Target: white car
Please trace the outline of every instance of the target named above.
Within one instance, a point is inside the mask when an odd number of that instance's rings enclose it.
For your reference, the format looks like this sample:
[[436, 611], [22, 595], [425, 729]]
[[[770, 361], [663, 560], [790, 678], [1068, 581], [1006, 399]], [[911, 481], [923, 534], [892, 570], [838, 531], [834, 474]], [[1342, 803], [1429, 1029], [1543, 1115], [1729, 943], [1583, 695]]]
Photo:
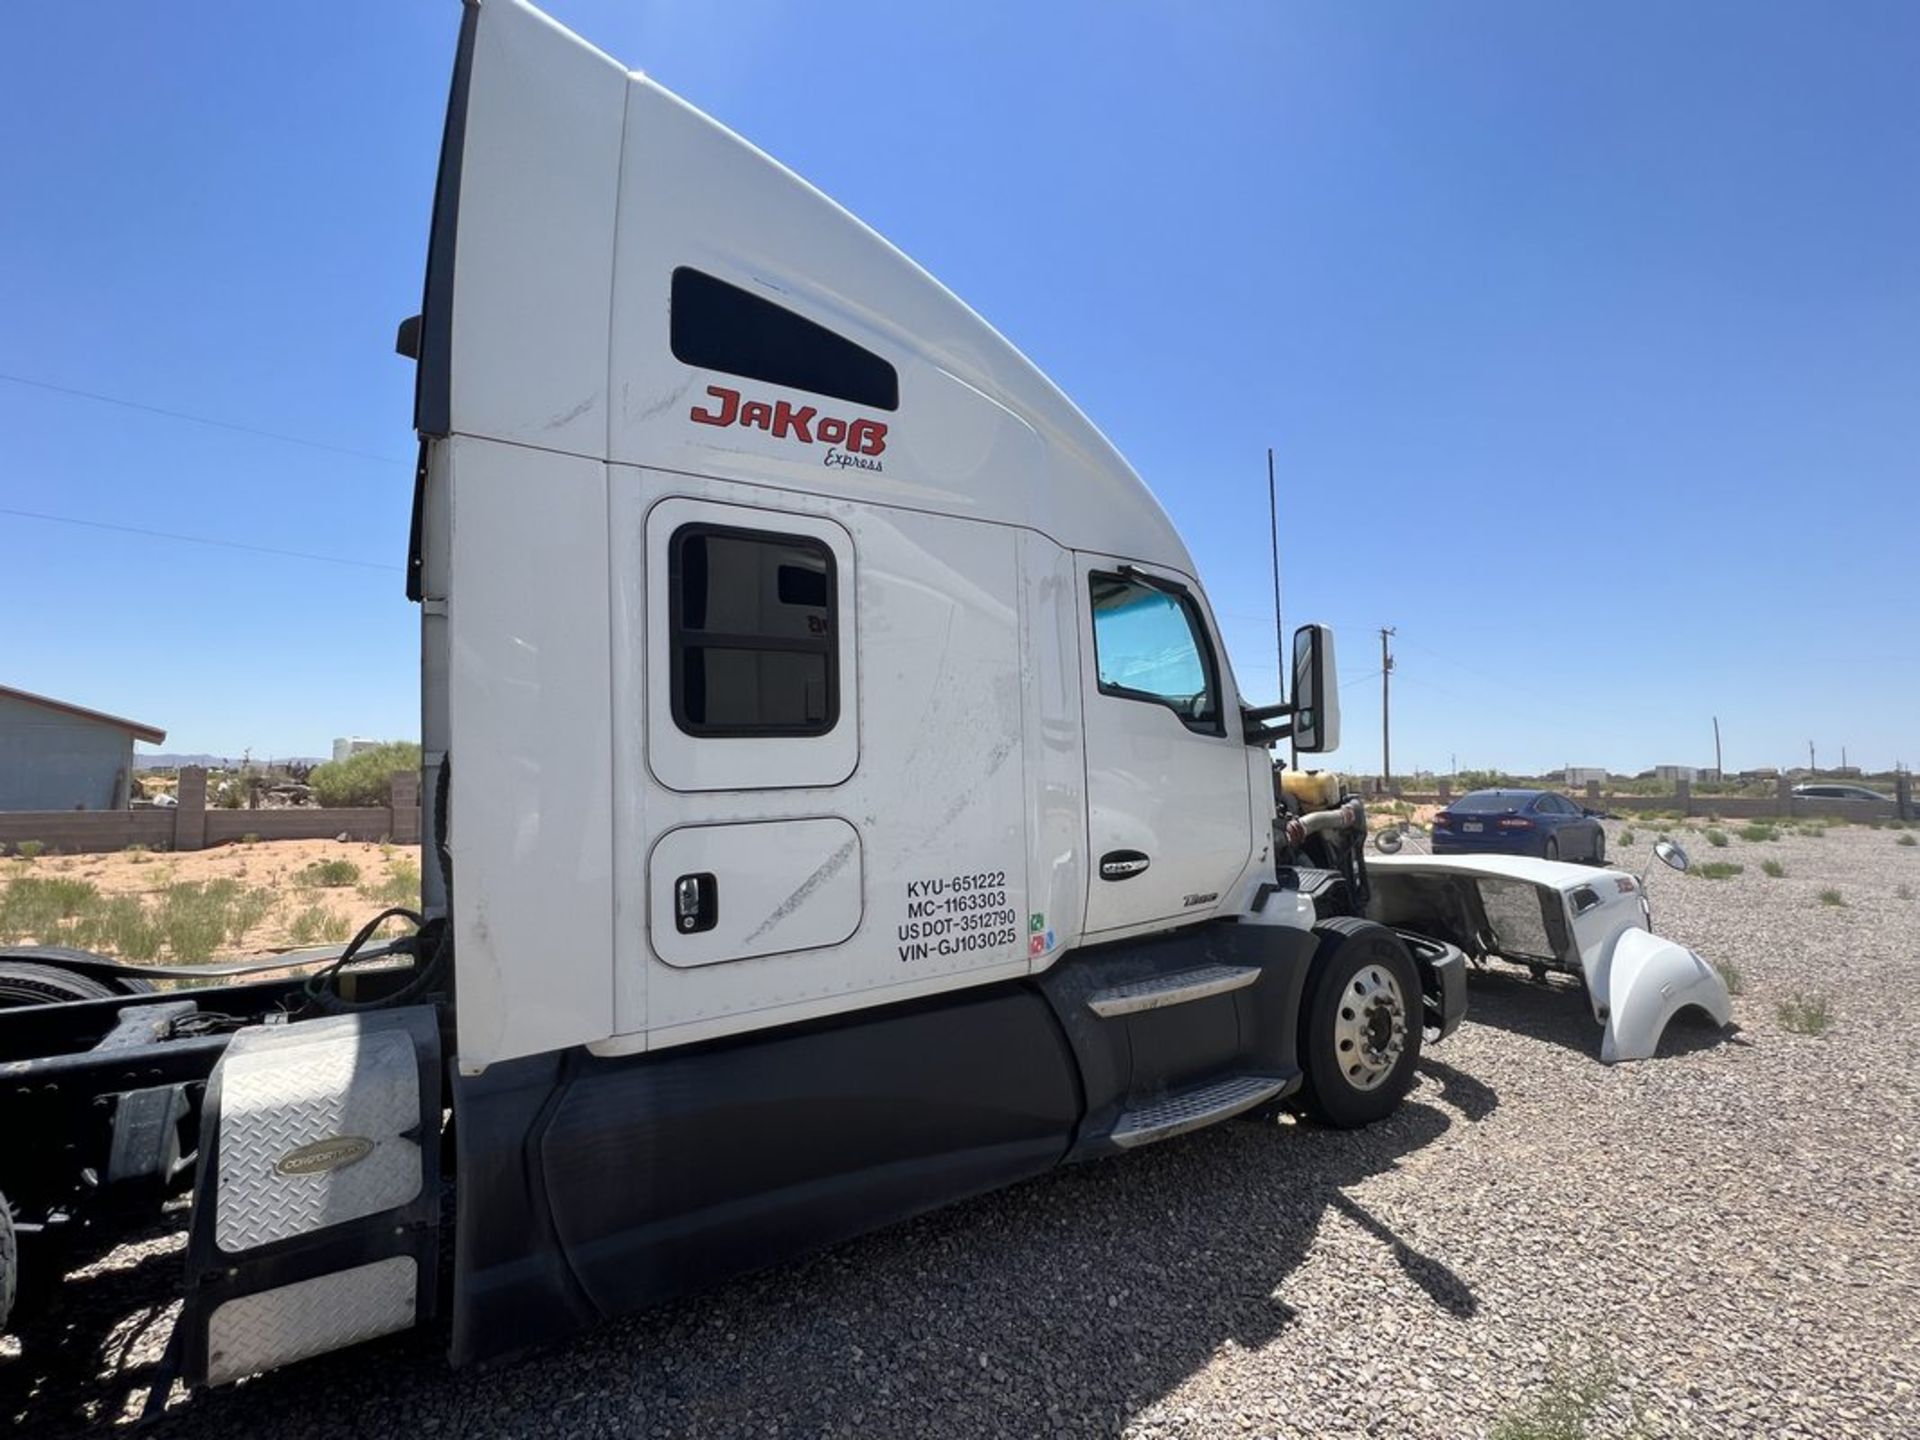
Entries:
[[[1595, 1016], [1604, 1027], [1601, 1058], [1605, 1062], [1652, 1058], [1668, 1023], [1684, 1010], [1695, 1009], [1722, 1027], [1731, 1021], [1731, 999], [1719, 972], [1689, 949], [1651, 933], [1650, 908], [1640, 880], [1626, 872], [1520, 857], [1492, 856], [1436, 856], [1401, 854], [1369, 860], [1370, 919], [1456, 943], [1473, 961], [1501, 960], [1541, 972], [1558, 971], [1582, 978]], [[1664, 841], [1657, 851], [1668, 864], [1686, 869], [1685, 851]]]

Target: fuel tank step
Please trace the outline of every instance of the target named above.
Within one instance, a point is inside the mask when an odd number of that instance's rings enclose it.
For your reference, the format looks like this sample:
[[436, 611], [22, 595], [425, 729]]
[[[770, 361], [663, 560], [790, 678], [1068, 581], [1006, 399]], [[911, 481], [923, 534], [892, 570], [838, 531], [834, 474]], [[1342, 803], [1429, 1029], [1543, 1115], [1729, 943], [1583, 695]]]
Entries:
[[1133, 1148], [1195, 1130], [1281, 1096], [1288, 1089], [1288, 1079], [1264, 1075], [1238, 1075], [1226, 1077], [1167, 1095], [1121, 1115], [1110, 1137], [1121, 1148]]
[[1102, 1018], [1113, 1018], [1198, 1000], [1230, 992], [1255, 983], [1261, 975], [1260, 967], [1213, 964], [1099, 989], [1085, 1001], [1089, 1009]]

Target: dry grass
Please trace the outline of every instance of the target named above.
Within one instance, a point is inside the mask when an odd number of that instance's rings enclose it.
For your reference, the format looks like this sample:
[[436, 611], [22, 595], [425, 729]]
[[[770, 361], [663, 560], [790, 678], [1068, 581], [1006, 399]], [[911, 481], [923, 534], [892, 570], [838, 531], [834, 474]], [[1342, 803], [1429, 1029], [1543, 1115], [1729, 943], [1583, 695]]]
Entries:
[[[158, 858], [139, 846], [113, 855], [46, 856], [0, 862], [0, 944], [67, 944], [133, 961], [196, 964], [219, 958], [264, 954], [347, 939], [372, 907], [419, 904], [420, 872], [415, 850], [333, 841], [253, 842]], [[318, 904], [316, 888], [336, 891], [358, 884], [358, 892]]]
[[1831, 1001], [1827, 995], [1817, 992], [1794, 992], [1776, 1003], [1776, 1017], [1783, 1028], [1793, 1033], [1817, 1037], [1824, 1034], [1831, 1027], [1834, 1017]]

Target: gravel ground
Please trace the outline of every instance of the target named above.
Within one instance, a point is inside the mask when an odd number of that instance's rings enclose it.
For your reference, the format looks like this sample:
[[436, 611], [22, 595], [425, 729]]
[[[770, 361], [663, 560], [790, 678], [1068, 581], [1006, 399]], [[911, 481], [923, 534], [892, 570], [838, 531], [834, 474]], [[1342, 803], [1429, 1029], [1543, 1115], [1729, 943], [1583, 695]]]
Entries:
[[[1470, 1021], [1425, 1061], [1414, 1095], [1393, 1121], [1357, 1135], [1239, 1123], [983, 1198], [641, 1317], [488, 1374], [449, 1374], [430, 1334], [364, 1348], [175, 1405], [157, 1433], [168, 1437], [385, 1435], [782, 1435], [1475, 1436], [1533, 1400], [1564, 1368], [1603, 1362], [1615, 1376], [1594, 1422], [1594, 1435], [1920, 1436], [1920, 1077], [1920, 992], [1913, 984], [1920, 918], [1920, 855], [1889, 831], [1838, 827], [1821, 836], [1690, 850], [1747, 866], [1724, 882], [1658, 871], [1650, 882], [1659, 929], [1742, 972], [1734, 1035], [1676, 1032], [1659, 1060], [1607, 1069], [1597, 1062], [1599, 1032], [1573, 987], [1498, 974], [1474, 978]], [[0, 1355], [0, 1408], [21, 1435], [69, 1434], [128, 1418], [143, 1399], [163, 1337], [182, 1244], [176, 1220], [72, 1277], [49, 1318]], [[1776, 1003], [1805, 990], [1832, 998], [1833, 1028], [1818, 1039], [1783, 1029]], [[1611, 853], [1638, 869], [1657, 830], [1639, 822], [1632, 846], [1612, 824]], [[1785, 879], [1761, 874], [1766, 856], [1786, 864]]]

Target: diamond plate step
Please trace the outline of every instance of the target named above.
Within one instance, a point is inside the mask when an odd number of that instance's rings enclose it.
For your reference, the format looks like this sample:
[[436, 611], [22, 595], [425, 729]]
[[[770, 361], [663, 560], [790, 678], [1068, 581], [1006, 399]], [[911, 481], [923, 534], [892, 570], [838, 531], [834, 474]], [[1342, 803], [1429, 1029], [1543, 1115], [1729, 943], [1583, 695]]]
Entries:
[[1230, 992], [1254, 984], [1262, 973], [1258, 966], [1235, 966], [1214, 964], [1098, 990], [1087, 1001], [1088, 1007], [1101, 1018], [1111, 1018], [1194, 1001]]
[[1179, 1135], [1229, 1117], [1279, 1096], [1286, 1088], [1287, 1080], [1264, 1075], [1235, 1075], [1163, 1097], [1121, 1116], [1110, 1138], [1122, 1148], [1131, 1148]]

